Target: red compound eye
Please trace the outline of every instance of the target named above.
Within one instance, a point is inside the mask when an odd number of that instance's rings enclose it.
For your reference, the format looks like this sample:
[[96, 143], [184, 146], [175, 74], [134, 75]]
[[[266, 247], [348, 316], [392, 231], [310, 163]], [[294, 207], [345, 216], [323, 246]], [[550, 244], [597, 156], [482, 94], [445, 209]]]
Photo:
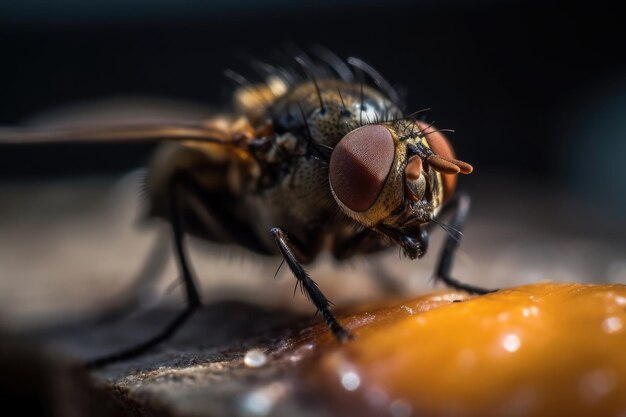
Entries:
[[331, 186], [337, 198], [348, 208], [356, 212], [364, 212], [373, 205], [385, 184], [395, 156], [395, 145], [390, 131], [382, 125], [367, 125], [350, 132], [342, 138], [333, 150], [330, 161], [329, 176]]

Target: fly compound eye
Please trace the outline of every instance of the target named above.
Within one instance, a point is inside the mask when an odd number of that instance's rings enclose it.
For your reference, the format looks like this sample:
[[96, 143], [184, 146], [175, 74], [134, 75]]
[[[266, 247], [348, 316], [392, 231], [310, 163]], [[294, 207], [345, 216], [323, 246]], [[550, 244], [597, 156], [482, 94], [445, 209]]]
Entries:
[[350, 132], [343, 137], [335, 147], [331, 155], [329, 171], [329, 178], [331, 187], [336, 198], [346, 207], [355, 212], [363, 212], [369, 209], [376, 201], [386, 182], [395, 157], [395, 145], [391, 132], [382, 125], [366, 125]]
[[406, 185], [410, 192], [411, 196], [414, 200], [420, 200], [424, 196], [426, 189], [426, 179], [423, 173], [422, 168], [423, 164], [421, 158], [418, 156], [414, 156], [408, 161], [405, 172]]

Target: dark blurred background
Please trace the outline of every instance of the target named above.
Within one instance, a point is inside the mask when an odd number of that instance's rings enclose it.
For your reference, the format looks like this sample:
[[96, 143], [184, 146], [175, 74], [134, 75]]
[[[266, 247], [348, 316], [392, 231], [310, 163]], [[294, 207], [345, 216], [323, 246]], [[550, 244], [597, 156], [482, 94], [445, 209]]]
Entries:
[[[120, 95], [132, 95], [188, 99], [211, 105], [227, 105], [233, 84], [222, 75], [226, 67], [251, 75], [246, 55], [271, 61], [274, 54], [289, 43], [305, 48], [321, 43], [343, 57], [357, 55], [373, 65], [391, 82], [408, 90], [408, 109], [433, 108], [428, 117], [442, 127], [457, 129], [452, 139], [459, 155], [477, 167], [477, 178], [504, 170], [516, 177], [548, 183], [616, 213], [626, 208], [626, 173], [620, 167], [626, 152], [626, 16], [607, 4], [589, 1], [583, 8], [549, 1], [537, 2], [443, 0], [370, 2], [350, 0], [306, 2], [233, 0], [229, 1], [61, 0], [24, 0], [0, 3], [0, 125], [10, 125], [49, 108], [73, 102]], [[150, 147], [114, 145], [0, 147], [0, 176], [5, 179], [119, 172], [144, 164]]]

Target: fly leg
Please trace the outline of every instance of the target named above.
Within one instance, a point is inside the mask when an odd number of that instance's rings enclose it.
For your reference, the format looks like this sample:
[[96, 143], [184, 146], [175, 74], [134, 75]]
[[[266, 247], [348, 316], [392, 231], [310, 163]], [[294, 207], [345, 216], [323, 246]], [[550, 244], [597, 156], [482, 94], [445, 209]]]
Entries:
[[498, 290], [483, 288], [464, 283], [452, 277], [451, 274], [455, 253], [460, 244], [461, 234], [467, 216], [470, 208], [470, 197], [465, 194], [460, 194], [447, 205], [447, 210], [455, 210], [450, 224], [448, 225], [452, 231], [459, 231], [456, 236], [449, 234], [444, 243], [435, 272], [435, 279], [441, 281], [448, 286], [452, 288], [474, 294], [484, 294], [493, 292]]
[[317, 284], [309, 275], [296, 257], [295, 253], [297, 249], [288, 239], [286, 233], [279, 228], [272, 228], [271, 231], [282, 254], [290, 269], [297, 280], [297, 285], [300, 285], [302, 289], [310, 300], [321, 314], [330, 330], [340, 342], [346, 341], [352, 337], [351, 333], [342, 327], [330, 310], [331, 303], [324, 295], [319, 288]]
[[87, 362], [87, 367], [92, 368], [101, 367], [111, 363], [132, 358], [142, 354], [164, 341], [168, 339], [177, 331], [201, 304], [200, 298], [185, 250], [183, 242], [184, 235], [181, 212], [182, 211], [181, 202], [184, 201], [184, 197], [180, 191], [184, 190], [179, 176], [174, 176], [169, 189], [169, 220], [173, 233], [175, 252], [183, 282], [185, 286], [187, 304], [184, 310], [177, 315], [162, 331], [151, 338], [135, 346]]

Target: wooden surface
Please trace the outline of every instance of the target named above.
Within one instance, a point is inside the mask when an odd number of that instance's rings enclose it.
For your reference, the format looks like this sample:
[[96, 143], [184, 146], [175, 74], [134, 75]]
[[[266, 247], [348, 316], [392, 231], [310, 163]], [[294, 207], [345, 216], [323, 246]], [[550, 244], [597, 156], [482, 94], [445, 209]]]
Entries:
[[[137, 342], [156, 331], [183, 306], [179, 289], [170, 289], [177, 275], [170, 261], [154, 293], [141, 297], [143, 306], [119, 323], [92, 325], [92, 319], [126, 297], [153, 239], [166, 236], [155, 223], [136, 227], [140, 209], [136, 174], [122, 179], [91, 179], [50, 183], [0, 183], [0, 270], [0, 387], [12, 400], [26, 402], [44, 415], [51, 410], [60, 415], [122, 415], [228, 416], [239, 415], [315, 416], [333, 415], [333, 405], [298, 384], [298, 358], [272, 362], [270, 366], [251, 368], [243, 365], [243, 355], [252, 347], [278, 353], [311, 323], [312, 309], [300, 293], [292, 298], [294, 280], [285, 268], [273, 279], [279, 260], [240, 255], [229, 249], [215, 248], [198, 241], [190, 241], [193, 263], [201, 285], [205, 306], [171, 341], [135, 360], [116, 364], [89, 374], [80, 368], [80, 361]], [[533, 184], [521, 184], [515, 180], [474, 185], [474, 206], [455, 268], [456, 277], [482, 286], [501, 287], [545, 280], [589, 282], [626, 282], [626, 246], [623, 219], [607, 219], [592, 202], [571, 201], [561, 194]], [[433, 289], [430, 279], [441, 239], [442, 231], [431, 242], [430, 253], [421, 261], [400, 260], [396, 251], [339, 266], [323, 256], [310, 270], [320, 286], [339, 307], [366, 302], [382, 297], [372, 264], [382, 264], [408, 295]]]

